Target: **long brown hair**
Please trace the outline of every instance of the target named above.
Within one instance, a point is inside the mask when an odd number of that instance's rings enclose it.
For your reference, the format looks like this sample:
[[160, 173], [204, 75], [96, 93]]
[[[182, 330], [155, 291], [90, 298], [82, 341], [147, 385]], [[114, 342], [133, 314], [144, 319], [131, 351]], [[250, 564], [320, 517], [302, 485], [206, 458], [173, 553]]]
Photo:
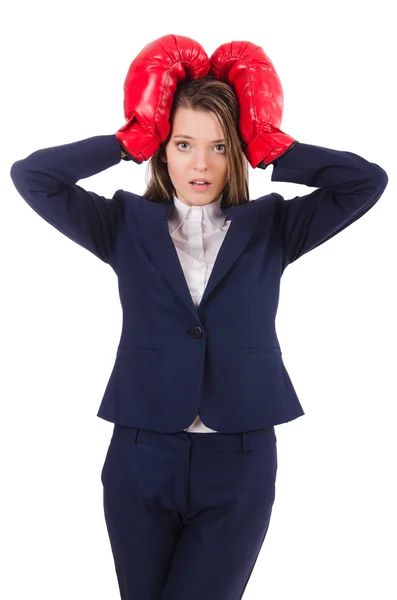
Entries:
[[229, 206], [243, 204], [249, 202], [248, 175], [248, 162], [243, 151], [246, 146], [240, 135], [238, 127], [239, 111], [239, 106], [234, 92], [230, 85], [211, 76], [207, 76], [198, 79], [190, 80], [179, 83], [176, 90], [170, 115], [171, 128], [168, 137], [150, 159], [148, 165], [150, 179], [146, 182], [148, 187], [142, 196], [153, 201], [158, 202], [170, 199], [175, 191], [168, 173], [167, 164], [160, 159], [165, 155], [165, 148], [172, 134], [173, 117], [178, 108], [191, 109], [214, 113], [217, 117], [221, 126], [225, 140], [225, 146], [228, 163], [228, 178], [222, 193], [222, 202]]

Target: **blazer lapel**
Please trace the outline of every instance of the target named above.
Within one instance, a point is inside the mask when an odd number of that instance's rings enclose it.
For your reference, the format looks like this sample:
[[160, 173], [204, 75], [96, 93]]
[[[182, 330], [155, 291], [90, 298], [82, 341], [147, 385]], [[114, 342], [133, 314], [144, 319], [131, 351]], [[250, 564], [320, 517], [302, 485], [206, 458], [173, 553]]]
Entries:
[[146, 250], [163, 275], [166, 282], [193, 315], [197, 318], [197, 314], [213, 291], [230, 269], [243, 251], [253, 233], [259, 214], [258, 204], [254, 201], [238, 206], [226, 207], [221, 204], [222, 211], [231, 219], [231, 223], [219, 251], [202, 299], [197, 309], [194, 305], [178, 255], [168, 228], [167, 218], [172, 213], [174, 206], [172, 199], [158, 204], [145, 199], [141, 206], [137, 209], [136, 214], [141, 230], [146, 233], [141, 237], [146, 246]]

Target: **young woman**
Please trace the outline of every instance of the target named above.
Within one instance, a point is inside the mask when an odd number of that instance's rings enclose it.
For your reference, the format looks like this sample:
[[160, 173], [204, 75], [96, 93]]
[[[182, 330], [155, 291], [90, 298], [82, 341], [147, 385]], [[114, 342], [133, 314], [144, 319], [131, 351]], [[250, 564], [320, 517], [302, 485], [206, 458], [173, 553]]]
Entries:
[[[304, 413], [284, 365], [275, 327], [281, 274], [289, 264], [338, 233], [366, 213], [382, 195], [388, 180], [385, 170], [355, 154], [301, 143], [279, 130], [282, 113], [282, 87], [273, 66], [261, 48], [245, 41], [221, 45], [209, 59], [197, 41], [169, 34], [145, 47], [132, 63], [125, 84], [125, 124], [116, 134], [97, 136], [69, 144], [39, 150], [12, 165], [11, 176], [19, 193], [30, 206], [54, 227], [110, 265], [117, 274], [123, 311], [123, 326], [115, 363], [97, 415], [115, 424], [101, 475], [104, 491], [104, 510], [122, 600], [236, 600], [242, 597], [268, 530], [275, 494], [277, 463], [275, 425], [301, 417]], [[139, 163], [150, 159], [151, 179], [143, 196], [118, 189], [111, 200], [84, 189], [75, 182], [118, 164], [121, 158]], [[275, 192], [250, 201], [248, 189], [248, 162], [252, 168], [273, 166], [272, 180], [299, 183], [318, 188], [314, 192], [288, 201]]]

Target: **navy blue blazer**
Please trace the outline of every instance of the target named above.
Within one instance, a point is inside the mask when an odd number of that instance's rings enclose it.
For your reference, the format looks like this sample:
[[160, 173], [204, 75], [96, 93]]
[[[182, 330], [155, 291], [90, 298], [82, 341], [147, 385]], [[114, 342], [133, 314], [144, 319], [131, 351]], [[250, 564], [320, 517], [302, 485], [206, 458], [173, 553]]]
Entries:
[[284, 364], [275, 326], [281, 276], [288, 265], [334, 236], [365, 214], [380, 198], [388, 183], [388, 176], [382, 168], [353, 153], [298, 142], [273, 164], [272, 181], [292, 182], [318, 188], [310, 194], [286, 200], [278, 193], [271, 193], [242, 205], [230, 207], [221, 204], [222, 210], [232, 221], [221, 247], [200, 304], [195, 308], [168, 227], [167, 218], [173, 211], [173, 198], [162, 202], [154, 202], [119, 188], [110, 199], [83, 189], [76, 182], [116, 165], [121, 161], [121, 149], [115, 135], [102, 135], [59, 146], [39, 150], [11, 165], [11, 178], [20, 195], [40, 216], [66, 236], [111, 266], [117, 275], [123, 314], [122, 331], [113, 366], [97, 416], [113, 423], [164, 432], [176, 432], [189, 427], [199, 413], [205, 425], [220, 432], [232, 433], [261, 429], [296, 419], [304, 413]]

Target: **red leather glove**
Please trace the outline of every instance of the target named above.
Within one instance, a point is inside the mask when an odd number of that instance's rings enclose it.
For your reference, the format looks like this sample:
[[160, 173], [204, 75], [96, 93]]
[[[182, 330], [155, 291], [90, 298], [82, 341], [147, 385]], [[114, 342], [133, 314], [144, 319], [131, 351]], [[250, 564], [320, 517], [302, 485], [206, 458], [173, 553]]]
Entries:
[[124, 113], [127, 121], [115, 135], [127, 156], [124, 160], [131, 159], [137, 163], [141, 163], [151, 157], [167, 137], [170, 130], [170, 124], [169, 119], [177, 84], [186, 79], [195, 79], [207, 75], [210, 67], [208, 56], [201, 45], [188, 37], [170, 34], [159, 38], [145, 46], [139, 53], [130, 65], [124, 84]]
[[246, 41], [234, 41], [222, 45], [216, 49], [210, 58], [210, 74], [232, 86], [236, 94], [240, 110], [239, 126], [241, 135], [247, 146], [245, 150], [246, 157], [253, 168], [257, 167], [265, 168], [292, 147], [297, 141], [279, 129], [282, 120], [283, 104], [283, 91], [281, 83], [272, 63], [261, 47]]

